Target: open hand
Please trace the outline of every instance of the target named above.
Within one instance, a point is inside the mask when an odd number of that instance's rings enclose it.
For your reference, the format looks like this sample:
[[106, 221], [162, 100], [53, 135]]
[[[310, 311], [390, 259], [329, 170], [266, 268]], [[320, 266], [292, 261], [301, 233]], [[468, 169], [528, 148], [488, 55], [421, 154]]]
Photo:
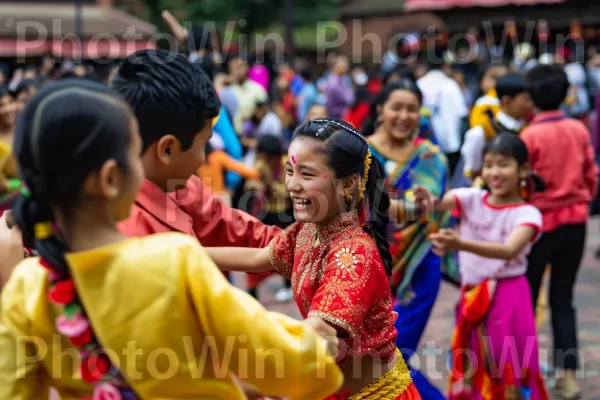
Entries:
[[329, 353], [335, 358], [338, 356], [339, 346], [339, 341], [336, 329], [320, 318], [316, 317], [310, 317], [306, 319], [305, 318], [304, 323], [309, 326], [313, 329], [322, 337], [327, 341], [327, 345]]
[[429, 238], [432, 242], [437, 252], [445, 253], [446, 252], [460, 250], [460, 238], [455, 230], [449, 229], [441, 229], [439, 232], [430, 234]]

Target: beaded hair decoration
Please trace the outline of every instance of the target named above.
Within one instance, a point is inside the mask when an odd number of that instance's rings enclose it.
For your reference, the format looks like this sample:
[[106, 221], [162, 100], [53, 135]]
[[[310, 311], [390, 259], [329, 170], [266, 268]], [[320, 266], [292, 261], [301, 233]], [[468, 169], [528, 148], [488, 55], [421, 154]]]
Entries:
[[[360, 138], [367, 146], [367, 153], [365, 157], [364, 164], [364, 168], [362, 176], [360, 181], [360, 185], [358, 189], [358, 194], [354, 203], [353, 208], [356, 208], [359, 204], [364, 198], [368, 176], [372, 162], [372, 156], [368, 142], [364, 136], [357, 130], [350, 126], [341, 123], [335, 120], [325, 119], [317, 119], [312, 121], [315, 122], [325, 124], [329, 124], [346, 131]], [[316, 134], [317, 138], [324, 131], [325, 127], [321, 127]]]

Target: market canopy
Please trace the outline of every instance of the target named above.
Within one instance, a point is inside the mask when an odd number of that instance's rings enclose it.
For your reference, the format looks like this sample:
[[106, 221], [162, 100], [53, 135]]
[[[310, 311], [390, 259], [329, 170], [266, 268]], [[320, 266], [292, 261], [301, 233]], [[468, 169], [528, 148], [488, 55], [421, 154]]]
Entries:
[[404, 7], [405, 11], [438, 10], [442, 10], [454, 8], [488, 7], [496, 7], [514, 5], [529, 5], [559, 3], [563, 3], [567, 0], [404, 0]]
[[82, 24], [81, 41], [77, 42], [75, 7], [73, 3], [40, 3], [36, 4], [10, 3], [0, 3], [0, 56], [36, 56], [41, 55], [72, 56], [80, 50], [84, 58], [124, 58], [129, 53], [138, 49], [156, 47], [151, 39], [158, 31], [154, 25], [112, 7], [82, 4], [81, 20]]

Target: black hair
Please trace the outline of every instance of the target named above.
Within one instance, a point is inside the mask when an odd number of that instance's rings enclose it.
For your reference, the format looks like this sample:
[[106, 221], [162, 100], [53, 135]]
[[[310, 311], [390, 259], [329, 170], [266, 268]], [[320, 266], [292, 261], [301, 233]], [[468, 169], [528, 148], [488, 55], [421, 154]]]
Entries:
[[257, 148], [257, 152], [275, 156], [280, 156], [284, 153], [281, 138], [273, 134], [267, 134], [261, 135], [258, 139]]
[[379, 115], [378, 108], [387, 102], [392, 92], [399, 90], [406, 90], [414, 94], [417, 98], [420, 106], [422, 106], [423, 96], [421, 91], [414, 80], [408, 79], [405, 78], [388, 83], [374, 98], [371, 104], [369, 115], [363, 124], [362, 129], [364, 136], [369, 136], [374, 133], [376, 128], [377, 128]]
[[212, 39], [210, 30], [207, 30], [200, 26], [196, 26], [191, 29], [188, 35], [188, 41], [187, 46], [189, 50], [195, 51], [199, 51], [203, 50], [208, 51], [213, 51], [213, 46]]
[[33, 79], [27, 79], [20, 81], [15, 90], [13, 94], [15, 98], [19, 96], [19, 94], [31, 88], [37, 88], [38, 84], [37, 80]]
[[536, 107], [542, 111], [552, 111], [558, 109], [566, 97], [570, 86], [567, 76], [562, 67], [557, 65], [538, 65], [526, 73], [526, 87]]
[[0, 98], [5, 96], [8, 95], [12, 95], [9, 90], [8, 87], [1, 85], [0, 86]]
[[194, 62], [194, 64], [198, 64], [207, 75], [212, 82], [217, 73], [220, 73], [221, 71], [220, 65], [215, 62], [211, 54], [207, 54], [209, 55], [204, 55], [198, 58]]
[[335, 172], [336, 178], [340, 179], [359, 174], [363, 180], [367, 180], [364, 200], [368, 201], [369, 210], [371, 216], [364, 230], [373, 237], [380, 253], [386, 271], [389, 277], [392, 267], [392, 258], [390, 253], [387, 235], [388, 231], [390, 198], [384, 183], [384, 175], [382, 166], [377, 159], [373, 157], [368, 177], [363, 177], [366, 156], [369, 151], [369, 145], [365, 137], [349, 124], [342, 120], [326, 118], [304, 122], [295, 130], [291, 141], [301, 137], [313, 138], [322, 142], [328, 165]]
[[[107, 160], [114, 159], [122, 169], [127, 170], [131, 120], [133, 115], [126, 104], [122, 101], [105, 85], [86, 80], [62, 80], [45, 86], [32, 97], [17, 120], [15, 132], [14, 153], [18, 162], [20, 175], [30, 193], [18, 195], [13, 213], [16, 224], [21, 228], [25, 237], [32, 237], [34, 247], [42, 259], [40, 263], [51, 270], [50, 278], [53, 285], [70, 280], [71, 275], [65, 253], [70, 250], [65, 238], [53, 230], [46, 236], [35, 235], [38, 224], [51, 225], [55, 220], [54, 210], [59, 210], [69, 216], [80, 197], [82, 188], [87, 177], [102, 166]], [[77, 295], [74, 302], [85, 313], [85, 308]], [[91, 343], [100, 348], [97, 339], [93, 338]]]
[[[524, 142], [515, 133], [509, 132], [502, 132], [486, 142], [484, 149], [483, 155], [490, 153], [495, 153], [515, 159], [519, 167], [520, 167], [529, 162], [529, 155], [528, 150]], [[531, 172], [527, 180], [527, 186], [536, 192], [541, 192], [545, 190], [545, 186], [542, 178], [532, 172]]]
[[521, 93], [527, 92], [525, 81], [525, 77], [521, 74], [508, 74], [498, 79], [496, 84], [495, 89], [499, 99], [505, 96], [514, 97]]
[[304, 68], [300, 71], [300, 75], [304, 81], [308, 82], [312, 82], [313, 80], [313, 75], [312, 71], [308, 68]]
[[115, 91], [119, 93], [131, 107], [138, 120], [144, 151], [151, 145], [167, 134], [172, 134], [179, 140], [184, 151], [190, 148], [196, 135], [214, 118], [218, 115], [221, 104], [209, 78], [199, 64], [191, 64], [181, 55], [161, 50], [142, 50], [135, 53], [121, 64], [111, 84]]
[[40, 67], [36, 65], [30, 65], [27, 65], [22, 68], [22, 72], [28, 72], [32, 71], [36, 73], [36, 74], [40, 72]]

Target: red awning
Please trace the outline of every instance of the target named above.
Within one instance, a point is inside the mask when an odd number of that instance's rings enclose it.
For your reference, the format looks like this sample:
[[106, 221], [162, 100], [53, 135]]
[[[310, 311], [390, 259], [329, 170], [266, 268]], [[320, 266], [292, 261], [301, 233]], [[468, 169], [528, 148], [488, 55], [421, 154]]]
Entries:
[[406, 11], [429, 10], [442, 10], [454, 8], [488, 7], [495, 7], [511, 5], [534, 5], [544, 3], [563, 3], [567, 0], [405, 0], [405, 4], [404, 7]]
[[[68, 40], [47, 40], [43, 41], [33, 40], [11, 39], [0, 39], [0, 56], [11, 57], [19, 56], [24, 57], [33, 57], [47, 55], [69, 58], [75, 58], [78, 51], [75, 42]], [[81, 43], [81, 53], [83, 59], [123, 59], [133, 52], [144, 49], [156, 48], [155, 43], [145, 40], [128, 41], [111, 38], [111, 40], [83, 40]]]

